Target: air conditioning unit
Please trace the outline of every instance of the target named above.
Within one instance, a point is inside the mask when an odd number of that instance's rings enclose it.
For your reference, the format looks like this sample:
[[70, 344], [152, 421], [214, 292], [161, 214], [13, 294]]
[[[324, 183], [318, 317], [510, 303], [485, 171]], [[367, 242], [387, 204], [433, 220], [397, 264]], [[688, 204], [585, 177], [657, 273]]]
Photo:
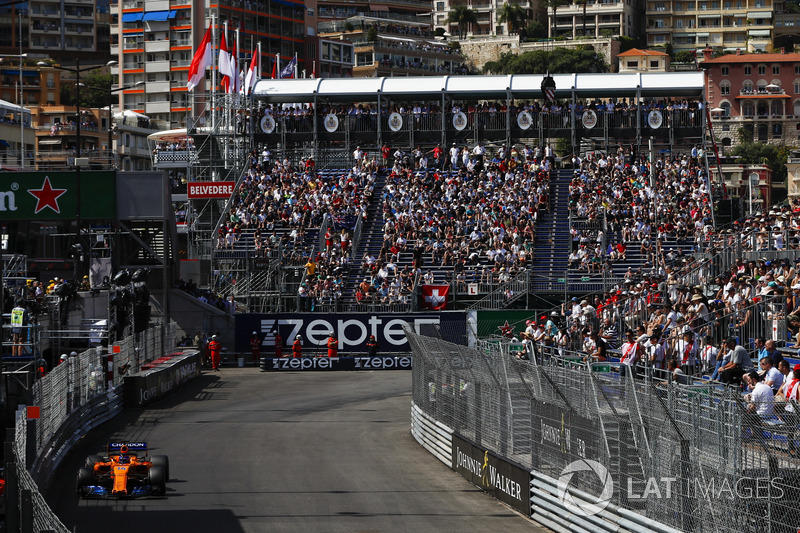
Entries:
[[89, 167], [89, 158], [87, 157], [79, 157], [81, 158], [76, 158], [74, 159], [74, 163], [76, 167], [80, 167], [82, 168]]

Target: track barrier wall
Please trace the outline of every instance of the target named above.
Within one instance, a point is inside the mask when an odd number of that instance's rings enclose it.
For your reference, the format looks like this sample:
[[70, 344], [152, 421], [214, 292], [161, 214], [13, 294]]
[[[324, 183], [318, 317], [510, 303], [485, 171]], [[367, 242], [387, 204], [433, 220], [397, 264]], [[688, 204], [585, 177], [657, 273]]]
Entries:
[[[509, 343], [479, 343], [475, 349], [420, 335], [406, 328], [414, 359], [413, 374], [412, 436], [433, 455], [483, 488], [492, 461], [501, 461], [528, 471], [530, 499], [526, 514], [557, 531], [673, 532], [690, 531], [796, 533], [800, 524], [800, 461], [795, 457], [798, 446], [797, 419], [784, 415], [767, 420], [750, 413], [740, 391], [711, 384], [685, 385], [653, 378], [646, 369], [634, 377], [617, 363], [586, 365], [575, 359], [552, 358], [542, 362], [515, 359]], [[470, 448], [471, 460], [463, 451]]]

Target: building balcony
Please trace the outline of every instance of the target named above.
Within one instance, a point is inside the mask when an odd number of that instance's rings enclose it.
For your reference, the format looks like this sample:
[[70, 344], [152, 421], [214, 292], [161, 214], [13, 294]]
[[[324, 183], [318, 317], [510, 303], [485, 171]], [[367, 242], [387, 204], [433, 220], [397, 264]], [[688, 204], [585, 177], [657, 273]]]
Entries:
[[145, 92], [149, 94], [160, 93], [166, 93], [170, 91], [170, 81], [159, 81], [157, 82], [146, 82], [145, 88]]
[[[147, 102], [145, 105], [145, 114], [166, 113], [170, 113], [171, 103], [168, 101], [163, 101], [159, 102]], [[152, 84], [148, 83], [147, 85], [148, 87]]]
[[157, 40], [155, 41], [147, 41], [144, 43], [145, 47], [145, 53], [168, 52], [170, 48], [170, 40]]
[[170, 0], [148, 0], [146, 4], [146, 9], [148, 12], [157, 11], [166, 11], [170, 9]]
[[149, 61], [145, 63], [145, 69], [146, 73], [154, 73], [169, 72], [171, 67], [169, 60], [163, 60], [161, 61]]

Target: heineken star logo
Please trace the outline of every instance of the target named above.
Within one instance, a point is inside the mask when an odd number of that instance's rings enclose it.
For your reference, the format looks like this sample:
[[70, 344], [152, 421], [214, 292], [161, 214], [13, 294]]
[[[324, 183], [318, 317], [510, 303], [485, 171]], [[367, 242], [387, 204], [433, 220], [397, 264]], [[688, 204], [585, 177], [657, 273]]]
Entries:
[[34, 213], [37, 214], [44, 209], [49, 207], [51, 209], [56, 213], [60, 213], [60, 208], [58, 204], [58, 198], [67, 192], [67, 189], [54, 189], [51, 184], [48, 176], [45, 176], [43, 184], [41, 189], [28, 189], [28, 192], [37, 199], [37, 204]]

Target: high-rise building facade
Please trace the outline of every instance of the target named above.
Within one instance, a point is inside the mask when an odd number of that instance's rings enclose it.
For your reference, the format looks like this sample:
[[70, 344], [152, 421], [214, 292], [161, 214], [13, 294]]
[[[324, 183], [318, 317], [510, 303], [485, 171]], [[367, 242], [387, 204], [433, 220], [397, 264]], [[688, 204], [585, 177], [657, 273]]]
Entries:
[[[297, 56], [299, 71], [305, 68], [310, 72], [313, 67], [307, 59], [308, 49], [306, 36], [312, 33], [306, 19], [315, 9], [315, 4], [284, 0], [225, 1], [211, 4], [186, 0], [130, 0], [118, 4], [111, 23], [111, 51], [119, 63], [114, 72], [118, 77], [120, 87], [132, 87], [121, 91], [120, 104], [122, 108], [146, 115], [152, 127], [163, 130], [185, 127], [191, 114], [192, 96], [187, 90], [188, 73], [192, 58], [209, 25], [214, 24], [214, 56], [218, 53], [220, 37], [226, 22], [228, 27], [227, 44], [231, 52], [238, 29], [238, 53], [240, 70], [247, 70], [252, 52], [260, 41], [262, 74], [269, 76], [278, 55], [283, 66]], [[206, 82], [195, 89], [196, 95], [212, 91], [210, 70]], [[138, 81], [145, 84], [133, 87]]]
[[662, 46], [671, 43], [675, 51], [686, 50], [697, 50], [709, 47], [734, 53], [738, 49], [749, 51], [768, 51], [772, 42], [774, 26], [774, 9], [773, 0], [647, 0], [647, 41], [649, 47]]

